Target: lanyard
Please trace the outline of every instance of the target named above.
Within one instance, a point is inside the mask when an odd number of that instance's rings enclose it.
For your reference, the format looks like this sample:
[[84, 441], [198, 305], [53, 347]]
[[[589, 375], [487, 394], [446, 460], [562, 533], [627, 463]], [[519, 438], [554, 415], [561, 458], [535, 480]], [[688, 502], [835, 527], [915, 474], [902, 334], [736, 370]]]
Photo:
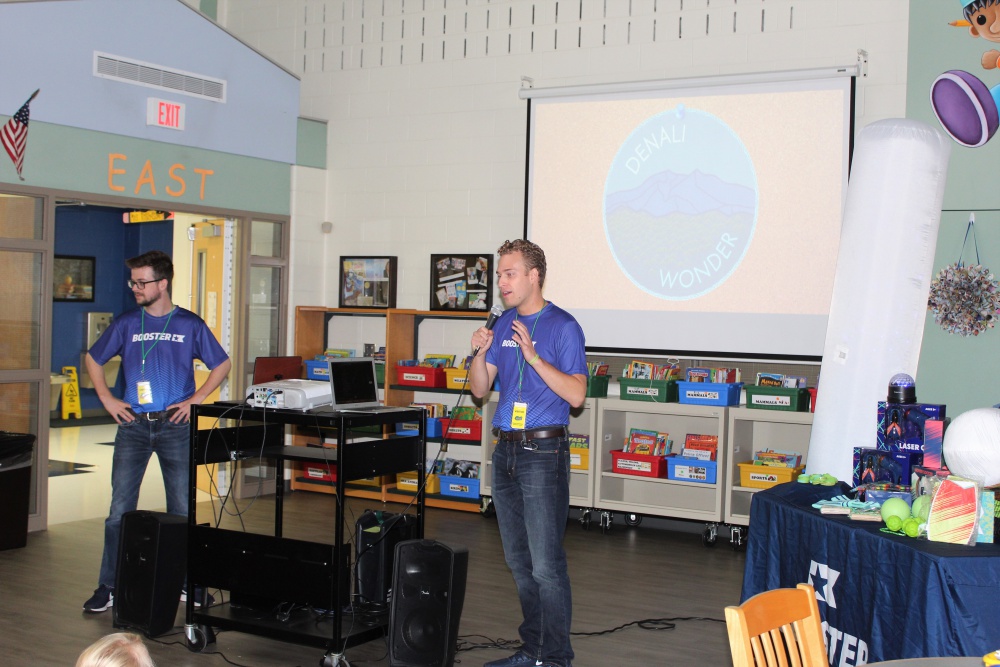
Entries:
[[[518, 401], [521, 402], [521, 388], [523, 380], [523, 369], [526, 361], [519, 346], [518, 351], [519, 356], [518, 365], [519, 382], [518, 383]], [[546, 302], [538, 313], [531, 329], [529, 336], [533, 343], [533, 333], [541, 316], [548, 304], [548, 302]], [[518, 319], [517, 313], [515, 313], [515, 320]]]
[[144, 324], [145, 308], [142, 309], [141, 324], [141, 335], [140, 339], [141, 343], [142, 355], [141, 372], [144, 377], [145, 362], [147, 355], [153, 350], [162, 336], [166, 331], [172, 317], [172, 316], [176, 310], [176, 305], [171, 311], [160, 335], [148, 350], [145, 349]]

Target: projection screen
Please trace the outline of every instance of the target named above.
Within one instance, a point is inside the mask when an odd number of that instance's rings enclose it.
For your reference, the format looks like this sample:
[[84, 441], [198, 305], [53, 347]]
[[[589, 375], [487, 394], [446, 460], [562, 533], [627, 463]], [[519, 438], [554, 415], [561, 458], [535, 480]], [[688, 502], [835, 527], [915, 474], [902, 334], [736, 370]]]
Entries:
[[828, 70], [521, 91], [528, 103], [526, 236], [545, 249], [548, 267], [544, 296], [577, 317], [586, 333], [588, 350], [710, 357], [766, 358], [815, 361], [821, 359], [838, 252], [853, 133], [854, 69], [832, 68]]

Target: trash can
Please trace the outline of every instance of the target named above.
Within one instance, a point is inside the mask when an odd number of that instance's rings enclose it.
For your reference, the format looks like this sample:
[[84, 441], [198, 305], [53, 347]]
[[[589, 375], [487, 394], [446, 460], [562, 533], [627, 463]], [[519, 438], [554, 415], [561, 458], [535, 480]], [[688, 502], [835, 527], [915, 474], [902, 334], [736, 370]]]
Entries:
[[33, 447], [37, 436], [30, 434], [23, 434], [0, 431], [0, 550], [26, 547], [27, 541]]

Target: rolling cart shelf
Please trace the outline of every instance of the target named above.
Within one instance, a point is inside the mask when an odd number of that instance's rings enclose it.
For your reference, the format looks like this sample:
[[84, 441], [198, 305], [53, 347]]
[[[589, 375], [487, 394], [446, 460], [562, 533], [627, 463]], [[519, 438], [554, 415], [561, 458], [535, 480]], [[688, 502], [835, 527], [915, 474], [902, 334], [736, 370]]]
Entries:
[[[228, 403], [192, 406], [190, 485], [187, 563], [189, 591], [196, 587], [229, 591], [230, 603], [195, 609], [193, 594], [185, 604], [185, 633], [189, 650], [202, 651], [214, 638], [213, 628], [221, 628], [326, 649], [326, 658], [339, 660], [344, 649], [383, 637], [388, 630], [388, 618], [371, 625], [358, 624], [343, 611], [350, 600], [351, 578], [351, 546], [344, 543], [345, 502], [348, 482], [356, 480], [417, 470], [418, 486], [423, 484], [426, 447], [422, 422], [416, 435], [400, 436], [394, 433], [396, 423], [421, 421], [422, 409], [412, 409], [389, 412], [308, 412], [272, 409], [264, 410]], [[273, 534], [252, 533], [197, 524], [197, 468], [202, 465], [256, 457], [275, 460], [274, 471], [278, 483], [283, 477], [286, 462], [337, 463], [336, 482], [313, 481], [304, 484], [334, 492], [338, 499], [331, 527], [331, 544], [282, 537], [284, 484], [275, 484]], [[284, 446], [285, 425], [305, 426], [324, 431], [340, 445], [336, 448]], [[324, 616], [311, 613], [280, 620], [266, 610], [284, 602], [326, 611]], [[416, 537], [423, 537], [424, 493], [418, 492], [415, 499]], [[198, 417], [215, 417], [223, 426], [200, 430]], [[388, 432], [384, 438], [367, 431], [355, 438], [343, 437], [362, 427], [376, 427], [375, 433]], [[385, 492], [380, 488], [374, 490], [376, 498]], [[238, 597], [240, 602], [235, 608], [231, 602]]]

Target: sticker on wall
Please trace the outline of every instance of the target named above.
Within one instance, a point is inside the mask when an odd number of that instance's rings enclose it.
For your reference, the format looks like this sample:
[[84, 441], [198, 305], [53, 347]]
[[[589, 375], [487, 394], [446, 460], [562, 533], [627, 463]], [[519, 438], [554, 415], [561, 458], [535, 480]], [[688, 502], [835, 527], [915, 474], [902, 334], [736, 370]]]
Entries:
[[728, 125], [711, 113], [682, 106], [654, 115], [635, 128], [619, 149], [606, 177], [604, 199], [604, 219], [607, 242], [620, 268], [634, 284], [649, 294], [668, 300], [687, 300], [706, 294], [723, 284], [740, 264], [752, 240], [756, 224], [759, 197], [755, 170], [745, 145]]
[[[949, 70], [938, 76], [932, 84], [930, 92], [931, 105], [936, 116], [945, 131], [959, 144], [970, 147], [979, 147], [988, 142], [1000, 125], [1000, 83], [989, 86], [972, 73], [961, 70]], [[967, 29], [973, 38], [981, 37], [988, 42], [1000, 43], [1000, 34], [994, 31], [998, 9], [995, 2], [982, 2], [975, 0], [960, 0], [964, 18], [951, 22], [951, 26]], [[995, 48], [987, 48], [978, 64], [984, 70], [997, 70], [1000, 65], [1000, 52]], [[1000, 81], [994, 71], [989, 81]]]

